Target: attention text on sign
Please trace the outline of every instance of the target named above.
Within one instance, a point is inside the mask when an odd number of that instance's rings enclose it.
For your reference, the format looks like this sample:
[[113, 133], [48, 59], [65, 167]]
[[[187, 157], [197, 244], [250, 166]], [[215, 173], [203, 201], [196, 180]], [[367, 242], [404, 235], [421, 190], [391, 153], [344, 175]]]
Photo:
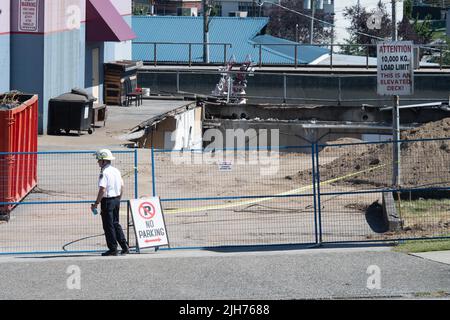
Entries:
[[396, 42], [385, 42], [377, 44], [377, 93], [380, 95], [387, 95], [391, 96], [398, 95], [413, 95], [413, 79], [413, 43], [409, 41], [398, 41]]

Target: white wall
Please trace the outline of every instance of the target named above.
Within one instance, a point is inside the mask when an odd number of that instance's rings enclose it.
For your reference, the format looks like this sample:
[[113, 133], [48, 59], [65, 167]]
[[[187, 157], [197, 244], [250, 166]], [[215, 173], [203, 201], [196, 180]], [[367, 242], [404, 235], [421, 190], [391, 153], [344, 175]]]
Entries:
[[0, 2], [0, 60], [0, 73], [3, 77], [0, 77], [0, 93], [2, 93], [10, 90], [10, 4], [9, 0], [4, 2]]
[[[332, 1], [330, 0], [315, 0], [315, 7], [319, 9], [323, 9], [328, 5], [330, 5]], [[310, 9], [311, 7], [311, 0], [304, 0], [304, 8], [306, 9]]]
[[86, 9], [86, 5], [85, 1], [77, 0], [47, 0], [45, 3], [45, 32], [49, 33], [67, 31], [77, 29], [79, 30], [81, 26], [81, 22], [85, 21]]
[[170, 134], [170, 141], [166, 135], [165, 149], [181, 150], [198, 149], [202, 149], [202, 126], [201, 122], [196, 115], [201, 112], [201, 108], [195, 108], [176, 115], [175, 114], [176, 124], [176, 130]]
[[[253, 0], [217, 0], [216, 3], [220, 4], [222, 7], [222, 16], [226, 17], [229, 16], [229, 12], [239, 11], [239, 2], [246, 2], [250, 5], [254, 4], [253, 3]], [[264, 0], [267, 2], [279, 3], [280, 0]], [[264, 7], [269, 8], [271, 7], [271, 5], [266, 3], [265, 5], [264, 3]], [[325, 0], [320, 0], [323, 1]]]
[[132, 11], [132, 0], [110, 0], [111, 2], [121, 15], [131, 15]]

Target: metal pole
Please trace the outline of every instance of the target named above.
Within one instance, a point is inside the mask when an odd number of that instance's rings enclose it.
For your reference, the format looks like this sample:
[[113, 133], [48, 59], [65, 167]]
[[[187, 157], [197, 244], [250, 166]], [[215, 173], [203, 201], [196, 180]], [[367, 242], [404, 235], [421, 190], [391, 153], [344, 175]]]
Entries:
[[342, 96], [341, 98], [342, 93], [341, 86], [341, 76], [339, 76], [338, 79], [338, 106], [342, 105], [341, 104], [341, 102]]
[[135, 195], [135, 199], [137, 199], [139, 198], [138, 189], [138, 157], [137, 148], [135, 148], [134, 153], [134, 185], [135, 183], [134, 189]]
[[331, 48], [330, 65], [331, 70], [333, 67], [333, 57], [334, 45], [333, 47], [334, 39], [334, 14], [335, 13], [331, 14], [332, 18], [332, 26], [331, 33], [332, 31], [331, 38]]
[[228, 73], [228, 86], [227, 90], [228, 88], [227, 93], [227, 102], [228, 104], [230, 100], [231, 90], [232, 81], [231, 77], [231, 73]]
[[320, 177], [319, 152], [319, 148], [318, 144], [319, 140], [314, 142], [315, 146], [315, 152], [316, 164], [315, 162], [316, 170], [316, 181], [317, 203], [318, 219], [318, 223], [319, 235], [318, 244], [321, 245], [322, 243], [322, 220], [321, 207], [320, 186]]
[[313, 194], [313, 199], [314, 215], [314, 219], [315, 239], [315, 243], [317, 244], [319, 243], [318, 238], [318, 229], [317, 202], [317, 198], [316, 183], [317, 183], [316, 179], [316, 175], [315, 170], [316, 172], [315, 157], [315, 148], [316, 144], [312, 143], [314, 144], [311, 144], [312, 166], [312, 174]]
[[202, 0], [203, 10], [203, 62], [205, 63], [209, 63], [209, 44], [208, 46], [209, 40], [209, 20], [209, 12], [208, 1], [206, 0]]
[[127, 205], [127, 241], [128, 245], [130, 243], [129, 239], [130, 237], [130, 217], [129, 219], [130, 213], [130, 203], [128, 200]]
[[188, 46], [189, 46], [189, 67], [191, 67], [192, 63], [191, 64], [192, 58], [192, 45], [190, 42]]
[[392, 41], [397, 41], [398, 35], [397, 25], [396, 18], [396, 1], [398, 0], [391, 0], [392, 8]]
[[330, 61], [330, 69], [334, 68], [333, 67], [333, 46], [331, 46]]
[[369, 45], [366, 45], [366, 69], [369, 69], [369, 47], [370, 49]]
[[157, 64], [157, 56], [156, 58], [157, 54], [157, 45], [158, 44], [154, 43], [154, 65], [156, 68]]
[[393, 178], [392, 182], [395, 187], [399, 188], [401, 184], [401, 166], [400, 143], [400, 124], [399, 101], [399, 96], [395, 95], [393, 99], [393, 120], [392, 118], [393, 126]]
[[259, 44], [259, 66], [261, 69], [262, 65], [262, 46], [263, 45]]
[[417, 66], [417, 70], [420, 70], [420, 59], [421, 61], [420, 56], [420, 45], [418, 45], [417, 48], [417, 62], [418, 60]]
[[287, 77], [285, 73], [283, 76], [283, 103], [286, 103], [287, 97]]
[[224, 44], [224, 65], [226, 65], [227, 59], [227, 44]]
[[[154, 198], [156, 195], [156, 187], [155, 162], [154, 149], [153, 142], [152, 140], [151, 153], [151, 159], [152, 183], [152, 194]], [[153, 131], [152, 134], [153, 136]]]
[[295, 44], [295, 68], [297, 68], [298, 64], [298, 46], [299, 45]]
[[311, 15], [310, 32], [310, 44], [313, 44], [314, 27], [314, 23], [315, 7], [315, 0], [311, 0], [311, 8], [312, 12]]

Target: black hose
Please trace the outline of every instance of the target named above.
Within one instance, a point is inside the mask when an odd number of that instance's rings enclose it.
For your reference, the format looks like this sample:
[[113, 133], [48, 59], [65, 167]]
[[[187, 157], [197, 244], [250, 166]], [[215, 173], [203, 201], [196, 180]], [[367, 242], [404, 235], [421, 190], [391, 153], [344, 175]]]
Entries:
[[97, 237], [104, 236], [104, 233], [102, 234], [91, 236], [86, 237], [79, 239], [75, 240], [71, 242], [67, 243], [62, 247], [63, 251], [67, 252], [66, 247], [77, 242], [78, 242], [88, 239]]

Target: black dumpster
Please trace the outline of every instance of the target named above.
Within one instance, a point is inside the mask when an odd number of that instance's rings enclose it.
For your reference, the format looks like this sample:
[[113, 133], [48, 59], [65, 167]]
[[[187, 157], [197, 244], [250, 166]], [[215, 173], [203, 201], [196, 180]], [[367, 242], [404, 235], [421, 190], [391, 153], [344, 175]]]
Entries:
[[75, 88], [70, 93], [66, 93], [54, 98], [49, 101], [48, 120], [48, 128], [47, 130], [48, 134], [59, 134], [63, 129], [67, 134], [72, 130], [77, 131], [79, 135], [83, 131], [88, 131], [89, 135], [93, 133], [92, 121], [93, 119], [93, 104], [96, 99], [85, 91], [84, 90]]

